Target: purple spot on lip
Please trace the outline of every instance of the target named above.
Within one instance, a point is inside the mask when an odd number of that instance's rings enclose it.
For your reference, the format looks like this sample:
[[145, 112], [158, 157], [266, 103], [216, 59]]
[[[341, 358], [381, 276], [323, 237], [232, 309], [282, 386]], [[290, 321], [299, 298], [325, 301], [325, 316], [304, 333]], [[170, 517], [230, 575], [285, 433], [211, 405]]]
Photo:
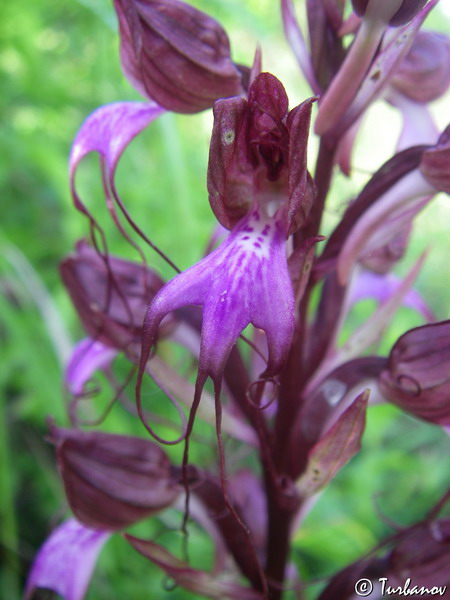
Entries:
[[259, 221], [260, 220], [260, 216], [258, 212], [256, 211], [255, 211], [252, 216], [254, 217], [256, 221]]
[[247, 240], [251, 238], [249, 236], [245, 236], [241, 239], [243, 240]]
[[253, 247], [260, 248], [261, 248], [261, 244], [257, 242], [256, 241], [253, 245], [255, 246]]
[[263, 242], [263, 238], [260, 236], [258, 236], [257, 239], [258, 242]]
[[243, 231], [246, 232], [252, 232], [255, 230], [252, 227], [248, 226], [246, 226]]
[[270, 230], [270, 225], [266, 225], [263, 230], [262, 232], [262, 236], [263, 235], [267, 236]]

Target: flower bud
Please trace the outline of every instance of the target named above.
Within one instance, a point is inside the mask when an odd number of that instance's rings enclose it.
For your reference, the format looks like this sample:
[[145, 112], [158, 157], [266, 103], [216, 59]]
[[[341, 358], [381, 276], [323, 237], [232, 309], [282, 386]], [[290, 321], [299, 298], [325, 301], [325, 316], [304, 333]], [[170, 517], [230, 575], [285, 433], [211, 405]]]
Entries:
[[414, 581], [414, 586], [437, 589], [433, 586], [447, 586], [450, 582], [450, 575], [448, 567], [450, 559], [450, 518], [447, 517], [409, 529], [390, 554], [387, 561], [390, 581], [395, 585], [401, 585], [409, 577]]
[[124, 350], [133, 342], [139, 343], [142, 335], [142, 327], [148, 304], [164, 283], [156, 273], [143, 265], [109, 256], [104, 258], [85, 242], [79, 242], [75, 253], [64, 260], [60, 267], [62, 278], [83, 324], [90, 336], [96, 340], [120, 350]]
[[420, 166], [420, 170], [425, 179], [438, 191], [442, 191], [450, 195], [450, 124], [441, 135], [436, 145], [429, 148], [423, 152], [422, 159]]
[[387, 20], [390, 25], [394, 27], [404, 25], [411, 21], [414, 17], [423, 7], [428, 0], [405, 0], [394, 2], [391, 0], [352, 0], [353, 9], [358, 16], [364, 16], [368, 10], [369, 4], [372, 12], [372, 16], [377, 16]]
[[115, 0], [115, 7], [118, 15], [121, 41], [121, 59], [125, 74], [137, 90], [166, 109], [182, 113], [194, 113], [211, 107], [216, 99], [238, 95], [244, 92], [242, 85], [243, 72], [231, 61], [229, 41], [226, 33], [219, 23], [204, 13], [178, 0]]
[[409, 52], [399, 67], [391, 81], [392, 85], [403, 94], [415, 102], [426, 103], [435, 100], [444, 94], [450, 85], [450, 38], [444, 34], [428, 31], [419, 31]]
[[73, 512], [79, 521], [89, 527], [106, 530], [117, 530], [132, 524], [171, 505], [179, 493], [180, 489], [171, 472], [171, 465], [164, 451], [154, 443], [140, 438], [102, 433], [63, 429], [51, 426], [51, 441], [56, 444], [59, 469], [63, 480], [68, 501]]
[[450, 405], [448, 401], [450, 393], [450, 321], [437, 322], [410, 330], [400, 337], [393, 347], [390, 353], [387, 367], [379, 376], [378, 383], [382, 393], [390, 401], [418, 417], [439, 425], [450, 425]]
[[307, 171], [306, 156], [309, 127], [313, 98], [308, 99], [288, 113], [288, 100], [284, 87], [278, 79], [269, 73], [261, 73], [255, 79], [250, 88], [247, 101], [243, 98], [220, 99], [214, 106], [214, 122], [210, 148], [208, 171], [208, 188], [211, 207], [221, 224], [230, 229], [256, 204], [260, 206], [265, 214], [273, 214], [283, 205], [286, 212], [286, 220], [291, 233], [305, 222], [315, 197], [315, 190]]

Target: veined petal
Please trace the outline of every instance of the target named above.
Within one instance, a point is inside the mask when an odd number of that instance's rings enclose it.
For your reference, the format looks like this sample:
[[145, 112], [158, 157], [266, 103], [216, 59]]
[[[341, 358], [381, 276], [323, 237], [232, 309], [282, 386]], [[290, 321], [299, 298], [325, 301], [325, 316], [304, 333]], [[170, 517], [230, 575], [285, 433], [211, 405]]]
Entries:
[[103, 344], [104, 343], [88, 338], [82, 340], [76, 344], [66, 367], [65, 374], [65, 385], [70, 392], [75, 395], [79, 395], [83, 393], [84, 386], [89, 380], [95, 372], [109, 366], [117, 354], [116, 350]]
[[95, 110], [86, 120], [76, 135], [71, 151], [69, 164], [71, 183], [74, 188], [74, 181], [75, 173], [79, 163], [84, 156], [93, 151], [98, 152], [105, 159], [108, 172], [112, 177], [120, 157], [133, 138], [137, 135], [156, 118], [166, 111], [154, 102], [118, 102], [103, 106]]
[[148, 310], [144, 327], [144, 346], [149, 350], [156, 338], [157, 326], [167, 313], [188, 304], [203, 305], [203, 322], [200, 355], [200, 370], [217, 381], [220, 377], [228, 355], [242, 330], [250, 323], [266, 332], [270, 360], [265, 375], [274, 374], [280, 369], [290, 346], [294, 327], [294, 303], [293, 290], [288, 271], [285, 244], [286, 233], [280, 221], [264, 217], [255, 209], [237, 224], [228, 237], [217, 249], [201, 261], [166, 284], [156, 296]]
[[42, 546], [35, 560], [28, 579], [25, 591], [25, 600], [31, 600], [35, 588], [43, 588], [53, 590], [59, 594], [66, 600], [82, 600], [85, 594], [100, 550], [111, 534], [108, 532], [86, 528], [73, 518], [56, 528]]

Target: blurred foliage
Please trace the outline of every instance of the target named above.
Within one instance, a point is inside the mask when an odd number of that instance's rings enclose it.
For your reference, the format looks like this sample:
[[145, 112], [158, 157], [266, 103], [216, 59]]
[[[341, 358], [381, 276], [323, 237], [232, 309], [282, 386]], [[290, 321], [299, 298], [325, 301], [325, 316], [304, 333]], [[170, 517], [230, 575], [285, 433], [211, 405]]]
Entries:
[[[5, 0], [0, 23], [0, 157], [0, 191], [4, 208], [0, 228], [0, 340], [2, 351], [0, 366], [0, 498], [1, 540], [0, 595], [9, 600], [18, 600], [31, 559], [53, 525], [67, 512], [52, 453], [45, 440], [47, 416], [52, 415], [62, 426], [66, 421], [61, 369], [72, 342], [83, 334], [59, 280], [57, 264], [87, 232], [87, 223], [72, 207], [67, 184], [67, 160], [73, 136], [86, 116], [101, 103], [138, 98], [123, 76], [119, 66], [115, 17], [109, 0], [41, 0], [24, 4]], [[449, 442], [439, 429], [410, 419], [390, 406], [372, 407], [362, 451], [322, 495], [295, 539], [294, 560], [306, 579], [325, 577], [372, 547], [389, 529], [378, 513], [405, 525], [421, 517], [449, 484], [447, 463], [440, 458], [449, 456]], [[133, 216], [182, 269], [200, 258], [214, 223], [207, 201], [205, 183], [211, 115], [207, 113], [188, 117], [166, 114], [135, 140], [123, 158], [118, 171], [118, 186]], [[284, 80], [293, 106], [309, 94], [282, 36], [278, 2], [271, 0], [198, 0], [192, 3], [220, 19], [230, 33], [235, 61], [251, 64], [258, 40], [263, 48], [264, 67]], [[88, 600], [109, 600], [151, 598], [192, 598], [184, 590], [164, 591], [164, 576], [115, 535], [103, 551]], [[448, 198], [439, 198], [425, 211], [416, 229], [408, 256], [398, 268], [404, 274], [428, 243], [434, 246], [418, 284], [439, 319], [450, 318], [448, 291], [441, 273], [448, 273], [448, 237], [444, 225], [449, 222]], [[358, 148], [354, 181], [338, 176], [324, 227], [328, 231], [371, 171], [382, 163], [400, 125], [386, 112], [382, 118], [394, 120], [389, 139]], [[105, 217], [96, 156], [84, 160], [78, 180], [84, 199], [104, 223], [112, 251], [135, 258]], [[144, 434], [137, 420], [124, 410], [114, 408], [106, 423], [109, 431]], [[146, 532], [177, 547], [179, 519], [170, 513], [162, 517], [175, 533], [161, 537], [162, 526], [158, 519], [142, 525]], [[192, 558], [197, 565], [211, 553], [211, 544], [193, 525]], [[215, 465], [216, 441], [209, 427], [197, 425], [195, 433], [203, 441], [198, 453], [209, 445], [211, 465]], [[389, 331], [390, 344], [408, 327], [419, 324], [404, 312]], [[449, 121], [443, 100], [434, 109], [442, 127]], [[430, 26], [444, 31], [449, 24], [435, 11]], [[173, 274], [151, 253], [148, 260], [167, 277]], [[104, 389], [96, 401], [96, 411], [107, 404], [108, 394]], [[155, 406], [162, 407], [162, 395], [155, 389], [150, 397]], [[369, 315], [367, 304], [355, 317], [360, 322]], [[170, 409], [161, 409], [160, 417], [174, 419]], [[118, 364], [118, 376], [126, 374], [126, 366]]]

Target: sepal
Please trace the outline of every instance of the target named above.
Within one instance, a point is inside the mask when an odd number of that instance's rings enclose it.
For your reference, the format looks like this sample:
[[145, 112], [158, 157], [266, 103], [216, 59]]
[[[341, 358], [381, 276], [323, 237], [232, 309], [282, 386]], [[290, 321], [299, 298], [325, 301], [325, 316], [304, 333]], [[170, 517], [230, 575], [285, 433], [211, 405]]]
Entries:
[[331, 427], [312, 448], [309, 453], [307, 465], [305, 471], [297, 482], [296, 486], [301, 496], [306, 497], [313, 495], [326, 485], [347, 462], [360, 450], [361, 439], [365, 426], [365, 420], [369, 394], [369, 389], [358, 396]]

